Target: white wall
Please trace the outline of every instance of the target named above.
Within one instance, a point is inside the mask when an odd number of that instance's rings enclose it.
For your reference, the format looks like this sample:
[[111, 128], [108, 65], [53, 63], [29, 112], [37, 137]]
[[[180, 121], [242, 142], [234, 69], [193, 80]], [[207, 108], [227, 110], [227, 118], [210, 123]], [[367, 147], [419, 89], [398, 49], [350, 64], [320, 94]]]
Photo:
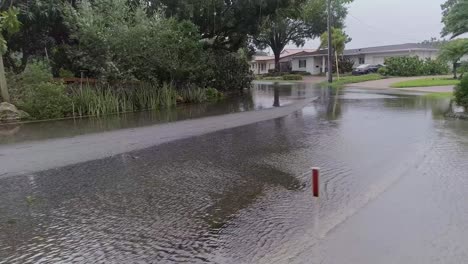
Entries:
[[[313, 75], [318, 75], [321, 73], [322, 61], [321, 57], [296, 57], [291, 60], [292, 71], [302, 71], [311, 73]], [[299, 68], [299, 60], [306, 60], [306, 67], [304, 68]]]
[[[273, 60], [269, 60], [271, 61], [257, 61], [251, 62], [251, 66], [250, 68], [254, 74], [264, 74], [268, 73], [270, 69], [275, 69], [275, 64]], [[261, 64], [265, 64], [265, 67], [262, 71]]]

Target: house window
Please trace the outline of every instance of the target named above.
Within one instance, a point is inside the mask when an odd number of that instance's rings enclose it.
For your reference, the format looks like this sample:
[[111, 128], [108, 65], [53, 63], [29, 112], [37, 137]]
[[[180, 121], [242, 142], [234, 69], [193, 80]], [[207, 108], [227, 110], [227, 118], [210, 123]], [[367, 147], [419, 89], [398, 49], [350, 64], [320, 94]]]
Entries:
[[266, 69], [266, 63], [261, 63], [260, 65], [260, 69], [261, 71], [265, 71]]
[[306, 64], [308, 64], [306, 62], [308, 61], [304, 60], [299, 60], [299, 68], [306, 68]]
[[365, 64], [365, 58], [359, 58], [359, 64]]

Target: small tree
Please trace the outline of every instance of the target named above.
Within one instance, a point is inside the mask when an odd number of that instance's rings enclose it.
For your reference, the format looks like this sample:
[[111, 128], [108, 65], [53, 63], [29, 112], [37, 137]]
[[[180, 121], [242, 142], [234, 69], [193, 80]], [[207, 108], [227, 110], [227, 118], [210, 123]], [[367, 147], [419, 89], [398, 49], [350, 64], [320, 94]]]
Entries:
[[454, 79], [457, 79], [457, 70], [458, 64], [463, 56], [467, 54], [468, 54], [468, 39], [458, 39], [451, 41], [444, 45], [442, 47], [440, 51], [439, 58], [443, 61], [449, 62], [453, 64], [453, 69]]
[[[17, 18], [18, 12], [16, 8], [11, 8], [8, 10], [0, 13], [0, 31], [5, 33], [9, 35], [14, 33], [18, 31], [21, 25]], [[7, 85], [3, 60], [3, 56], [7, 50], [7, 43], [4, 36], [0, 32], [0, 88], [2, 99], [7, 102], [10, 102], [10, 98]]]
[[[336, 67], [336, 71], [339, 78], [339, 63], [338, 56], [343, 54], [343, 53], [345, 49], [346, 43], [348, 43], [352, 40], [342, 29], [338, 28], [332, 28], [332, 47], [335, 52]], [[319, 49], [328, 48], [328, 36], [327, 32], [326, 32], [321, 35], [321, 43]]]

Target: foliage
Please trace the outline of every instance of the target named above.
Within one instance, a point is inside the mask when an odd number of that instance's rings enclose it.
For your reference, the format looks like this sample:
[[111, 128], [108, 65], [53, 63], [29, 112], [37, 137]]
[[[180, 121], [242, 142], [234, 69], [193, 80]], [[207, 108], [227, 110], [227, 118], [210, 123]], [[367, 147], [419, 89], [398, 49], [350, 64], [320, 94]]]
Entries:
[[438, 59], [434, 60], [430, 58], [426, 58], [423, 65], [423, 70], [422, 68], [423, 75], [441, 75], [449, 73], [449, 69], [450, 70], [448, 65], [445, 61], [441, 60]]
[[188, 87], [177, 92], [182, 97], [183, 101], [189, 103], [199, 103], [203, 102], [207, 100], [207, 93], [205, 89], [196, 87]]
[[59, 77], [62, 78], [70, 78], [75, 77], [74, 73], [69, 70], [63, 69], [64, 68], [60, 68], [59, 73]]
[[303, 79], [302, 75], [294, 74], [290, 74], [282, 76], [282, 79], [285, 80], [301, 80]]
[[60, 118], [66, 116], [66, 114], [70, 112], [71, 100], [66, 94], [64, 85], [59, 83], [47, 82], [41, 82], [35, 85], [31, 85], [27, 90], [20, 102], [19, 106], [34, 118], [39, 119], [45, 119]]
[[443, 60], [437, 60], [427, 59], [423, 60], [416, 56], [412, 57], [391, 57], [385, 59], [385, 66], [384, 75], [395, 76], [411, 76], [434, 75], [442, 75], [448, 73], [448, 68], [446, 64]]
[[435, 99], [443, 99], [447, 98], [450, 99], [454, 97], [454, 93], [452, 92], [438, 92], [436, 93], [429, 93], [425, 95], [425, 97]]
[[45, 62], [40, 60], [35, 60], [27, 64], [23, 72], [19, 74], [15, 74], [11, 72], [8, 73], [7, 77], [11, 92], [12, 102], [16, 103], [20, 101], [26, 95], [27, 91], [34, 89], [34, 86], [40, 83], [48, 82], [52, 80], [52, 75], [50, 70], [50, 66]]
[[457, 39], [449, 42], [442, 46], [441, 51], [440, 49], [439, 59], [443, 61], [450, 62], [453, 64], [453, 69], [454, 77], [456, 80], [457, 76], [457, 70], [458, 64], [461, 59], [464, 55], [468, 54], [468, 39]]
[[442, 78], [428, 78], [426, 79], [421, 79], [406, 81], [395, 83], [391, 85], [391, 87], [398, 88], [420, 87], [441, 86], [457, 85], [459, 82], [458, 80]]
[[238, 53], [234, 53], [221, 50], [209, 50], [204, 53], [201, 61], [196, 63], [201, 65], [198, 71], [194, 72], [190, 77], [190, 81], [201, 87], [213, 87], [220, 91], [236, 91], [241, 89], [250, 87], [250, 84], [253, 79], [248, 62], [245, 58]]
[[207, 45], [216, 50], [227, 50], [231, 52], [235, 52], [240, 48], [245, 46], [249, 36], [257, 34], [263, 18], [273, 14], [279, 9], [286, 8], [299, 0], [234, 0], [230, 1], [220, 0], [199, 0], [195, 1], [179, 0], [147, 0], [140, 2], [149, 7], [149, 12], [158, 12], [162, 7], [167, 17], [175, 17], [180, 20], [189, 20], [196, 25], [199, 29], [201, 37]]
[[468, 76], [465, 76], [457, 86], [455, 89], [454, 95], [455, 97], [455, 102], [458, 104], [456, 105], [463, 106], [465, 109], [466, 112], [468, 109]]
[[[341, 73], [350, 73], [353, 71], [354, 65], [354, 60], [348, 57], [340, 56], [338, 58], [339, 69]], [[336, 73], [336, 69], [337, 69], [336, 65], [336, 61], [333, 61], [332, 69], [333, 73]]]
[[[275, 13], [264, 18], [261, 24], [260, 34], [254, 35], [253, 42], [259, 49], [263, 49], [267, 47], [271, 48], [275, 56], [275, 69], [279, 71], [280, 66], [279, 63], [280, 55], [287, 44], [292, 43], [298, 46], [304, 46], [306, 39], [318, 37], [327, 29], [326, 16], [326, 5], [327, 1], [323, 0], [309, 0], [305, 4], [299, 1], [287, 8], [278, 9]], [[333, 1], [333, 19], [335, 27], [342, 27], [343, 21], [347, 14], [346, 3], [352, 2], [352, 0]]]
[[377, 73], [383, 76], [387, 76], [389, 75], [389, 71], [387, 67], [386, 66], [379, 68], [377, 71]]
[[224, 98], [224, 94], [220, 92], [216, 89], [211, 87], [209, 87], [205, 89], [205, 91], [206, 97], [208, 101], [216, 101]]
[[[384, 78], [382, 75], [378, 74], [365, 74], [367, 75], [351, 76], [342, 77], [339, 79], [335, 79], [335, 80], [331, 86], [334, 87], [342, 87], [347, 84], [357, 83], [362, 82], [368, 81], [377, 80]], [[323, 86], [330, 86], [329, 82], [324, 82], [320, 84]]]
[[84, 87], [75, 87], [72, 91], [71, 95], [73, 116], [79, 117], [91, 115], [94, 116], [101, 116], [111, 114], [141, 110], [146, 110], [157, 109], [163, 107], [173, 107], [176, 103], [177, 93], [175, 89], [172, 85], [166, 84], [159, 86], [143, 84], [132, 87], [122, 87], [114, 88], [107, 86], [99, 86], [93, 87], [88, 85]]
[[83, 1], [76, 10], [70, 7], [67, 11], [67, 23], [73, 31], [73, 39], [80, 42], [80, 47], [73, 52], [73, 59], [77, 61], [82, 69], [87, 69], [92, 75], [101, 77], [106, 80], [133, 79], [154, 82], [170, 82], [174, 80], [182, 81], [199, 63], [203, 45], [199, 41], [200, 37], [195, 26], [187, 21], [178, 21], [174, 19], [167, 19], [157, 12], [149, 16], [143, 7], [133, 8], [126, 4], [127, 0], [102, 0], [93, 2]]
[[[340, 28], [332, 28], [332, 47], [335, 52], [339, 55], [341, 55], [345, 49], [345, 45], [351, 41], [352, 39]], [[321, 42], [319, 49], [327, 49], [328, 47], [328, 34], [329, 33], [325, 32], [320, 36]]]
[[443, 11], [443, 15], [442, 22], [444, 23], [444, 27], [442, 31], [442, 36], [446, 36], [451, 35], [452, 39], [465, 33], [468, 32], [468, 0], [447, 0], [442, 6]]

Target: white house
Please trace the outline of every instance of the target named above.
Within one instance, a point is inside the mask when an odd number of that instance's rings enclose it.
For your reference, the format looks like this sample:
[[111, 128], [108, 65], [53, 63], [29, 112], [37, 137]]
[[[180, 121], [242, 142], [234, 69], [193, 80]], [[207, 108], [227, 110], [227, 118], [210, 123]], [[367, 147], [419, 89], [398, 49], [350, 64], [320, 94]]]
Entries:
[[[254, 56], [250, 64], [251, 69], [254, 74], [265, 74], [269, 72], [269, 70], [275, 70], [275, 60], [274, 56]], [[310, 49], [286, 49], [282, 51], [280, 58], [280, 64], [282, 71], [290, 71], [292, 67], [291, 63], [293, 55], [301, 54], [307, 52], [312, 52], [316, 50]]]
[[[343, 55], [353, 60], [356, 67], [362, 64], [384, 64], [385, 58], [403, 56], [417, 56], [421, 58], [429, 58], [433, 59], [437, 58], [438, 53], [438, 49], [428, 45], [415, 43], [409, 43], [407, 44], [393, 45], [345, 50]], [[327, 57], [328, 50], [319, 50], [312, 52], [304, 52], [292, 55], [291, 58], [291, 63], [292, 71], [302, 71], [311, 73], [313, 75], [319, 75], [326, 72], [327, 66]]]

